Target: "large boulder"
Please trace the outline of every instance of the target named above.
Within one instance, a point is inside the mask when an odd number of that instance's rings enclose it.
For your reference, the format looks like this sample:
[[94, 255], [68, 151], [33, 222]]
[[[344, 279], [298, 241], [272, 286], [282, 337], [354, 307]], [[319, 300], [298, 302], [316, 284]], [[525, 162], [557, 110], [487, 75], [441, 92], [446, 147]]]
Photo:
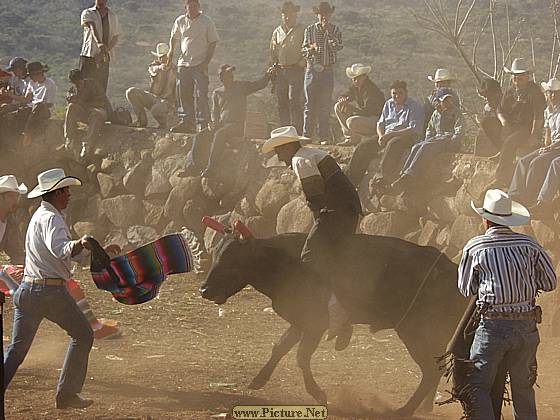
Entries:
[[180, 187], [174, 187], [168, 197], [164, 207], [164, 215], [166, 219], [171, 220], [182, 220], [184, 207], [187, 200], [186, 190], [185, 190]]
[[97, 173], [97, 179], [99, 186], [101, 195], [104, 199], [113, 195], [117, 192], [119, 188], [120, 180], [115, 177], [115, 176], [103, 173]]
[[127, 230], [127, 238], [128, 242], [136, 247], [138, 247], [154, 241], [158, 238], [158, 232], [152, 227], [136, 225], [130, 226]]
[[123, 179], [123, 183], [126, 190], [131, 193], [136, 195], [143, 196], [146, 189], [146, 185], [150, 179], [152, 167], [152, 163], [151, 159], [146, 159], [139, 162], [130, 169], [125, 175]]
[[276, 232], [276, 227], [275, 220], [268, 218], [264, 216], [251, 216], [246, 219], [245, 224], [254, 235], [258, 238], [266, 238], [274, 236]]
[[154, 167], [151, 173], [151, 179], [146, 187], [145, 196], [153, 198], [156, 197], [162, 197], [168, 194], [172, 189], [172, 187], [169, 181], [169, 178]]
[[169, 179], [170, 185], [174, 188], [179, 188], [183, 190], [184, 195], [186, 199], [192, 199], [199, 196], [201, 192], [201, 183], [199, 177], [179, 177], [174, 175]]
[[551, 222], [536, 220], [531, 220], [531, 226], [534, 233], [534, 236], [541, 245], [546, 248], [556, 248], [558, 240], [558, 234], [556, 230], [556, 222]]
[[162, 200], [143, 200], [144, 216], [144, 224], [151, 226], [155, 226], [159, 225], [162, 219], [164, 212], [164, 206], [165, 202]]
[[311, 211], [304, 200], [298, 198], [291, 201], [282, 207], [278, 213], [276, 225], [276, 232], [279, 234], [294, 232], [307, 233], [311, 228], [314, 222], [313, 215]]
[[96, 229], [96, 225], [94, 223], [90, 222], [78, 222], [73, 225], [73, 229], [74, 231], [78, 237], [82, 237], [86, 235], [93, 236], [95, 236]]
[[413, 230], [417, 223], [417, 219], [406, 213], [394, 211], [389, 212], [372, 213], [363, 218], [360, 224], [360, 231], [365, 234], [383, 236], [402, 237], [407, 233]]
[[419, 236], [417, 243], [422, 246], [434, 245], [435, 243], [439, 227], [437, 224], [430, 220], [428, 220], [422, 225], [422, 230]]
[[118, 245], [123, 251], [129, 247], [129, 243], [127, 237], [122, 231], [118, 230], [112, 230], [106, 235], [102, 245], [104, 246], [113, 245]]
[[137, 224], [143, 220], [143, 208], [141, 200], [134, 195], [122, 195], [115, 197], [106, 199], [102, 201], [102, 208], [104, 213], [112, 224], [120, 228], [125, 228], [131, 225]]
[[198, 235], [203, 234], [204, 230], [204, 226], [202, 223], [202, 219], [206, 214], [207, 210], [204, 204], [201, 200], [193, 200], [191, 199], [186, 201], [183, 206], [182, 213], [184, 224], [184, 226]]
[[462, 249], [470, 239], [481, 234], [482, 232], [481, 221], [480, 217], [471, 217], [463, 215], [460, 215], [455, 221], [452, 226], [449, 241], [450, 245], [457, 249]]
[[154, 161], [154, 168], [168, 180], [172, 177], [171, 176], [184, 168], [186, 164], [185, 154], [175, 154], [158, 160]]
[[280, 183], [270, 180], [265, 183], [257, 194], [255, 200], [255, 204], [260, 213], [264, 216], [271, 217], [275, 217], [283, 206], [290, 200], [290, 193], [285, 184]]
[[456, 218], [460, 214], [456, 210], [454, 197], [440, 196], [435, 196], [428, 204], [428, 209], [433, 217], [434, 217], [445, 224], [452, 224]]

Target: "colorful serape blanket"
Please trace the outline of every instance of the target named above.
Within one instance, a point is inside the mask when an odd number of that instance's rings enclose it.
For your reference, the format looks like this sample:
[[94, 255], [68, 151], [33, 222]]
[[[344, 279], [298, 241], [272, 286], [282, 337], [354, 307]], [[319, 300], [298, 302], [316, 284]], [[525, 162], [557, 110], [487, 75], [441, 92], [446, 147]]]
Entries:
[[156, 297], [162, 284], [166, 279], [168, 275], [189, 272], [194, 270], [195, 264], [192, 253], [184, 236], [180, 234], [171, 234], [123, 255], [110, 259], [106, 252], [95, 240], [91, 240], [92, 249], [91, 272], [93, 280], [98, 288], [109, 291], [117, 301], [129, 305], [142, 304]]

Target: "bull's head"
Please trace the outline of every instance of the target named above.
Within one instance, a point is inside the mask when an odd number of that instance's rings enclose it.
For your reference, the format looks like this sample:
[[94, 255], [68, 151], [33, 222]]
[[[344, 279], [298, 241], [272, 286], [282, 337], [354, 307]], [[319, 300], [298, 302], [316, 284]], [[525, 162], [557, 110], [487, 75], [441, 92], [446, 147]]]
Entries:
[[229, 228], [209, 217], [204, 217], [203, 222], [206, 226], [211, 228], [224, 235], [217, 247], [215, 251], [212, 265], [205, 282], [200, 289], [201, 296], [218, 304], [222, 304], [226, 302], [228, 298], [234, 295], [243, 289], [249, 283], [248, 278], [252, 260], [252, 248], [253, 236], [248, 228], [239, 221], [235, 222], [233, 231]]

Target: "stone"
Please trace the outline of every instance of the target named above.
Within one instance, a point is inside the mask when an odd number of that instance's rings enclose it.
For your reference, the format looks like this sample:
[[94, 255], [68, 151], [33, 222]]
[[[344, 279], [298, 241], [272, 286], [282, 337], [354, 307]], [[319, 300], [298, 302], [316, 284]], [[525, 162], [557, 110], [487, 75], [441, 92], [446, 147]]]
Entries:
[[432, 216], [438, 220], [446, 224], [452, 224], [456, 218], [460, 214], [455, 211], [455, 197], [439, 196], [435, 196], [428, 204], [428, 209]]
[[97, 179], [99, 186], [101, 195], [104, 199], [113, 195], [117, 192], [119, 180], [112, 175], [105, 174], [100, 172], [101, 173], [97, 173]]
[[416, 230], [412, 232], [406, 234], [403, 239], [410, 242], [417, 243], [418, 239], [420, 236], [422, 232], [422, 230]]
[[449, 244], [450, 237], [451, 231], [450, 227], [446, 226], [440, 230], [436, 238], [436, 245], [441, 249], [447, 247]]
[[303, 199], [299, 198], [291, 201], [282, 207], [277, 215], [276, 232], [279, 234], [295, 232], [304, 233], [308, 233], [314, 223], [313, 214]]
[[255, 200], [255, 206], [263, 216], [271, 217], [276, 217], [281, 208], [289, 201], [290, 197], [289, 191], [285, 184], [278, 183], [272, 180], [265, 183], [257, 194]]
[[154, 167], [152, 170], [151, 180], [146, 187], [145, 196], [149, 198], [166, 196], [172, 189], [172, 187], [167, 177], [161, 173]]
[[181, 188], [184, 192], [186, 199], [191, 199], [199, 196], [201, 192], [201, 183], [199, 177], [179, 177], [175, 175], [172, 175], [169, 181], [172, 188]]
[[264, 216], [251, 216], [246, 219], [245, 224], [254, 235], [257, 238], [268, 238], [274, 236], [276, 233], [276, 224], [274, 219], [268, 218]]
[[246, 217], [249, 217], [258, 215], [258, 212], [253, 202], [252, 204], [247, 197], [243, 197], [237, 205], [236, 207], [236, 211], [238, 212], [242, 215]]
[[95, 237], [96, 227], [95, 229], [95, 224], [91, 222], [78, 222], [73, 225], [73, 229], [77, 236], [81, 238], [82, 237], [86, 235], [92, 236]]
[[[215, 248], [219, 242], [224, 236], [210, 228], [206, 228], [204, 234], [204, 246], [208, 253], [212, 253]], [[226, 214], [213, 216], [213, 220], [214, 219], [223, 224], [227, 226], [231, 226], [232, 212], [226, 213]]]
[[177, 146], [174, 141], [170, 138], [165, 137], [158, 139], [154, 147], [153, 156], [154, 160], [158, 160], [169, 156], [176, 153]]
[[106, 236], [104, 240], [104, 246], [114, 245], [118, 245], [123, 251], [130, 245], [126, 236], [122, 231], [118, 230], [111, 230]]
[[100, 194], [95, 194], [89, 197], [88, 196], [87, 207], [87, 216], [92, 219], [99, 220], [103, 218], [104, 214], [101, 203], [102, 203], [102, 198]]
[[184, 226], [197, 234], [203, 234], [204, 230], [204, 226], [202, 223], [202, 219], [206, 214], [206, 207], [202, 204], [200, 200], [191, 200], [186, 201], [183, 208], [182, 213], [184, 222]]
[[171, 220], [183, 220], [183, 210], [185, 205], [186, 199], [185, 190], [179, 187], [174, 187], [171, 191], [164, 206], [164, 215], [166, 219]]
[[154, 241], [159, 238], [157, 232], [153, 227], [136, 225], [130, 226], [127, 230], [127, 238], [130, 243], [136, 247], [139, 247]]
[[407, 232], [413, 230], [418, 220], [406, 213], [394, 211], [391, 212], [384, 212], [368, 214], [362, 220], [360, 224], [360, 231], [365, 234], [383, 236], [402, 237]]
[[125, 175], [123, 179], [123, 184], [126, 190], [131, 193], [139, 196], [143, 196], [146, 189], [146, 185], [149, 179], [150, 179], [152, 163], [151, 160], [143, 160], [138, 163], [131, 168]]
[[114, 172], [119, 165], [120, 164], [116, 161], [112, 159], [107, 158], [103, 158], [101, 164], [101, 171], [108, 173], [113, 172]]
[[437, 234], [439, 228], [437, 224], [430, 220], [429, 220], [424, 223], [421, 233], [419, 236], [417, 243], [422, 246], [434, 245]]
[[463, 215], [460, 215], [455, 221], [452, 226], [450, 235], [449, 244], [457, 249], [462, 249], [470, 239], [481, 234], [483, 231], [480, 217], [471, 217]]
[[542, 246], [546, 248], [551, 247], [557, 242], [558, 235], [553, 226], [550, 222], [543, 221], [537, 220], [531, 220], [531, 227], [534, 233], [535, 238]]
[[383, 195], [380, 200], [380, 207], [385, 210], [392, 211], [392, 210], [397, 211], [408, 212], [409, 208], [405, 199], [400, 195], [396, 196], [392, 195]]
[[143, 200], [144, 216], [144, 224], [151, 226], [155, 226], [159, 225], [162, 219], [164, 212], [164, 206], [165, 202], [162, 200]]
[[116, 197], [104, 199], [102, 202], [102, 208], [104, 213], [112, 224], [120, 228], [125, 228], [143, 221], [143, 208], [140, 199], [134, 195], [121, 195]]
[[162, 159], [155, 160], [154, 167], [158, 172], [164, 176], [166, 180], [169, 180], [173, 174], [175, 174], [179, 171], [184, 169], [186, 163], [186, 159], [184, 154], [173, 154], [175, 155], [168, 156]]
[[477, 201], [482, 201], [488, 188], [495, 180], [496, 163], [493, 162], [486, 159], [481, 159], [476, 162], [474, 174], [470, 177], [460, 178], [463, 179], [468, 179], [467, 186], [469, 194]]
[[453, 204], [456, 214], [468, 216], [472, 216], [476, 214], [472, 208], [471, 203], [473, 201], [473, 197], [471, 195], [468, 190], [468, 186], [465, 182], [459, 189], [454, 199], [454, 204]]

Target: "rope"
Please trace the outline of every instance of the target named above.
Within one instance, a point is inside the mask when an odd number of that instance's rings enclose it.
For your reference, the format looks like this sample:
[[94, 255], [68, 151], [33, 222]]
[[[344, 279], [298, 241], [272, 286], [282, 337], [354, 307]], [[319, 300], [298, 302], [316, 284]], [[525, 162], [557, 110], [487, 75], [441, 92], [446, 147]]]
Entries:
[[416, 303], [419, 297], [425, 286], [427, 281], [431, 274], [433, 270], [443, 255], [444, 254], [440, 252], [438, 256], [433, 263], [419, 286], [415, 295], [404, 314], [394, 327], [394, 330], [398, 330], [402, 323], [408, 316], [410, 312]]

